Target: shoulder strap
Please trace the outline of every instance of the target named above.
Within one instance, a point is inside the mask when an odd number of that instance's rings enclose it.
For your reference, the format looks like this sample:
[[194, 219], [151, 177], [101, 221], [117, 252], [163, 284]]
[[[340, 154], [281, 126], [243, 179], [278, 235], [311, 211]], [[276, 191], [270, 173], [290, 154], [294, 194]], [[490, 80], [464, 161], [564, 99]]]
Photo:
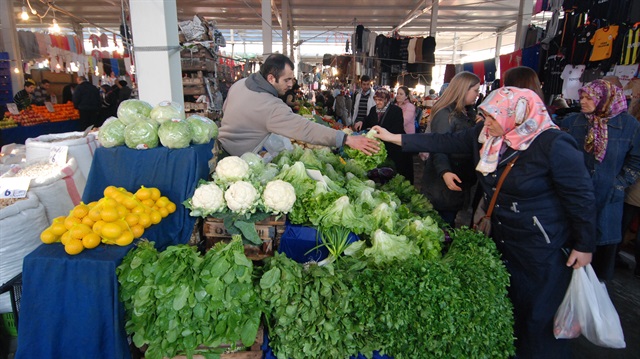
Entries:
[[516, 161], [519, 157], [519, 155], [517, 155], [508, 163], [505, 169], [499, 179], [496, 188], [492, 197], [488, 208], [487, 209], [485, 217], [491, 217], [494, 208], [497, 201], [498, 194], [506, 177], [514, 165]]

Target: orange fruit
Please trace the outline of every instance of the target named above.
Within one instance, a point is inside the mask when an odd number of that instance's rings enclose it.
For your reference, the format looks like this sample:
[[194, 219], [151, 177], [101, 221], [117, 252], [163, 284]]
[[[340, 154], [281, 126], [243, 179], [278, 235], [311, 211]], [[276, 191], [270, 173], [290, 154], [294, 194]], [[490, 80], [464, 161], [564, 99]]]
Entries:
[[150, 215], [151, 222], [154, 224], [158, 224], [162, 219], [162, 215], [157, 211], [152, 211]]
[[64, 221], [64, 225], [67, 230], [69, 230], [74, 226], [81, 223], [81, 221], [79, 218], [72, 216], [67, 216]]
[[154, 201], [158, 200], [161, 196], [161, 193], [159, 189], [152, 187], [153, 188], [148, 188], [151, 194], [151, 196], [150, 198]]
[[138, 200], [143, 200], [150, 199], [152, 195], [152, 193], [151, 189], [141, 186], [141, 188], [136, 191], [135, 196]]
[[161, 207], [163, 208], [159, 208], [158, 211], [161, 215], [163, 219], [164, 218], [168, 216], [169, 214], [168, 209], [165, 207]]
[[101, 242], [101, 237], [97, 234], [92, 232], [86, 235], [82, 238], [82, 243], [85, 248], [90, 249], [97, 247]]
[[111, 197], [113, 194], [118, 193], [118, 188], [112, 185], [107, 187], [106, 187], [103, 192], [104, 196], [107, 197]]
[[173, 213], [175, 212], [177, 208], [175, 203], [171, 202], [170, 203], [169, 202], [165, 208], [167, 209], [168, 213]]
[[106, 222], [101, 220], [97, 220], [92, 227], [92, 231], [97, 234], [100, 235], [101, 235], [102, 229]]
[[73, 239], [71, 236], [71, 232], [68, 231], [64, 233], [60, 236], [60, 242], [64, 245], [66, 245], [67, 242]]
[[105, 223], [101, 231], [102, 237], [103, 237], [107, 239], [115, 239], [119, 237], [122, 233], [122, 229], [118, 224], [114, 223]]
[[49, 228], [54, 235], [59, 236], [66, 232], [67, 230], [63, 222], [54, 220], [54, 222]]
[[144, 231], [144, 227], [142, 225], [138, 224], [131, 226], [131, 231], [134, 237], [135, 238], [139, 238], [143, 235]]
[[145, 228], [148, 228], [152, 223], [150, 215], [146, 213], [140, 213], [138, 214], [139, 218], [138, 224], [139, 224]]
[[72, 215], [77, 218], [81, 219], [88, 215], [89, 210], [88, 206], [81, 202], [81, 203], [74, 207], [72, 211]]
[[105, 221], [106, 222], [112, 222], [120, 218], [118, 211], [115, 207], [104, 207], [101, 212], [101, 219]]
[[101, 211], [100, 207], [93, 207], [89, 212], [87, 217], [94, 221], [102, 220], [101, 219]]
[[84, 250], [84, 247], [82, 241], [78, 239], [70, 239], [64, 246], [65, 252], [70, 255], [76, 255], [80, 253]]
[[128, 245], [132, 243], [134, 239], [134, 236], [131, 231], [126, 231], [122, 232], [121, 236], [116, 239], [116, 244], [120, 246], [124, 246]]
[[55, 235], [51, 229], [49, 227], [42, 232], [41, 231], [40, 237], [41, 241], [46, 244], [51, 244], [55, 242], [59, 239], [59, 236]]
[[139, 216], [137, 214], [133, 213], [130, 213], [125, 216], [125, 219], [124, 219], [129, 226], [133, 226], [137, 224], [139, 220]]
[[70, 229], [71, 237], [75, 239], [81, 239], [86, 235], [92, 232], [92, 228], [84, 224], [79, 224]]

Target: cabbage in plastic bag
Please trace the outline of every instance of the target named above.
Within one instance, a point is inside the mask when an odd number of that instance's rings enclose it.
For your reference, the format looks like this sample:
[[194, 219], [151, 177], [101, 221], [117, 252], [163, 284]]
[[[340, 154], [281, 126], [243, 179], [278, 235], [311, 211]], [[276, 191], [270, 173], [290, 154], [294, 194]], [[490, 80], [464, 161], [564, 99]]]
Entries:
[[189, 125], [185, 120], [174, 119], [173, 120], [167, 121], [160, 125], [158, 132], [158, 136], [160, 141], [163, 146], [174, 149], [185, 148], [189, 146], [192, 137], [192, 133]]
[[185, 119], [185, 114], [183, 108], [180, 104], [174, 102], [166, 101], [162, 101], [150, 111], [150, 118], [154, 120], [159, 124], [161, 124], [169, 120], [176, 119]]
[[107, 148], [124, 145], [125, 143], [124, 133], [125, 129], [125, 125], [120, 119], [113, 117], [109, 117], [100, 128], [98, 135], [98, 139], [103, 147]]
[[131, 124], [137, 120], [140, 120], [148, 118], [153, 107], [148, 103], [144, 101], [133, 99], [129, 99], [121, 102], [118, 108], [117, 113], [118, 118], [126, 125]]
[[213, 121], [208, 118], [202, 116], [196, 115], [191, 115], [185, 120], [188, 122], [192, 132], [192, 143], [197, 144], [204, 144], [209, 142], [213, 138], [217, 138], [218, 133], [218, 129], [217, 125]]
[[150, 120], [138, 120], [133, 123], [126, 126], [124, 134], [126, 147], [136, 149], [146, 149], [158, 147], [158, 142], [157, 125]]

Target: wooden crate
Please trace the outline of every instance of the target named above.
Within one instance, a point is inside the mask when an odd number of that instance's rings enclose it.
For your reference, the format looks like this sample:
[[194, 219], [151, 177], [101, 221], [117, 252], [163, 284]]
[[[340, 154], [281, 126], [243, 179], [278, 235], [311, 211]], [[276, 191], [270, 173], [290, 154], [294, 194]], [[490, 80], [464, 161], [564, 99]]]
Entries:
[[203, 111], [207, 110], [208, 103], [204, 103], [186, 102], [185, 102], [184, 105], [185, 105], [184, 109], [186, 112], [193, 111]]
[[[258, 235], [263, 241], [262, 245], [244, 244], [246, 258], [253, 260], [261, 260], [267, 257], [271, 257], [278, 247], [280, 239], [285, 229], [285, 218], [283, 217], [277, 220], [273, 216], [264, 220], [256, 222], [255, 226]], [[203, 235], [205, 239], [205, 249], [209, 249], [219, 242], [229, 242], [232, 236], [227, 231], [222, 220], [217, 218], [209, 217], [205, 219], [203, 226]]]
[[[261, 348], [262, 344], [263, 344], [264, 334], [263, 326], [261, 325], [258, 330], [257, 334], [256, 339], [253, 345], [246, 350], [234, 352], [224, 353], [220, 355], [220, 359], [261, 359], [263, 355]], [[204, 355], [197, 354], [193, 355], [193, 359], [205, 359]], [[183, 355], [179, 355], [170, 359], [187, 359], [187, 356]], [[218, 348], [228, 348], [231, 346], [228, 344], [221, 344]], [[238, 347], [242, 347], [242, 343], [237, 343], [236, 346]], [[208, 348], [200, 345], [199, 349], [206, 349]]]
[[184, 95], [201, 95], [206, 94], [206, 91], [204, 86], [202, 85], [198, 85], [200, 86], [184, 86], [183, 91]]

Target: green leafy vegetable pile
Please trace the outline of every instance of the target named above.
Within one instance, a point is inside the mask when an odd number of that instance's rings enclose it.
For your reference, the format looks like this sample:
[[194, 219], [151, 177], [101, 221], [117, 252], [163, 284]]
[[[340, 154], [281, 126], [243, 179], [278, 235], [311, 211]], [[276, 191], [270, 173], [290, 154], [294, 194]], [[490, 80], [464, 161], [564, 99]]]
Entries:
[[231, 344], [232, 350], [238, 341], [244, 346], [251, 346], [255, 340], [262, 311], [262, 302], [252, 280], [253, 268], [252, 262], [246, 258], [240, 238], [235, 238], [228, 244], [219, 243], [202, 257], [197, 254], [195, 247], [183, 245], [171, 246], [161, 253], [156, 252], [152, 242], [141, 241], [137, 248], [129, 252], [117, 270], [118, 278], [121, 285], [120, 295], [125, 307], [127, 320], [125, 330], [133, 336], [133, 342], [138, 348], [148, 344], [145, 357], [151, 359], [171, 357], [184, 352], [190, 359], [200, 345], [216, 347], [223, 343]]

